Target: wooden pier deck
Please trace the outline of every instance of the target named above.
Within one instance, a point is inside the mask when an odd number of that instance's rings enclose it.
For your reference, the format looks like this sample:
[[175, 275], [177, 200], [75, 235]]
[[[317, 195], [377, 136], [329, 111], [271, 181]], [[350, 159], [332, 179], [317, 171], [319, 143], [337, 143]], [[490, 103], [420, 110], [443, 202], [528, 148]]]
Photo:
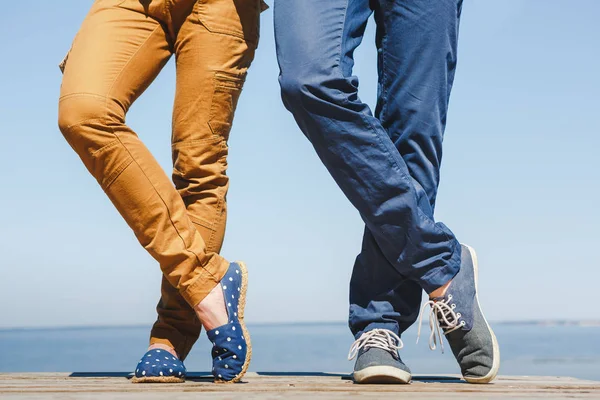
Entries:
[[129, 381], [129, 373], [54, 373], [0, 374], [0, 399], [116, 399], [137, 400], [172, 399], [176, 400], [199, 399], [273, 399], [277, 398], [294, 399], [346, 399], [350, 398], [381, 399], [453, 399], [478, 398], [482, 399], [499, 398], [535, 398], [556, 399], [577, 398], [600, 399], [600, 382], [561, 377], [517, 377], [503, 376], [490, 385], [473, 385], [465, 383], [456, 376], [416, 376], [411, 385], [358, 385], [353, 383], [348, 376], [341, 374], [317, 373], [278, 373], [261, 372], [247, 374], [241, 384], [214, 384], [208, 375], [199, 373], [192, 374], [184, 384], [134, 384]]

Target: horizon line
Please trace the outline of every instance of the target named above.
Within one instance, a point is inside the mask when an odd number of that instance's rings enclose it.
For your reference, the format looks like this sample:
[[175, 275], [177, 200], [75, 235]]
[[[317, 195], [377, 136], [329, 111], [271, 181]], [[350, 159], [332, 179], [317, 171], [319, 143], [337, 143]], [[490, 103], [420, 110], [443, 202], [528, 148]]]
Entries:
[[[523, 320], [501, 320], [491, 321], [492, 324], [505, 325], [526, 325], [549, 326], [600, 326], [600, 319], [525, 319]], [[113, 325], [109, 324], [95, 325], [67, 325], [45, 326], [28, 326], [0, 327], [0, 332], [15, 331], [23, 331], [28, 330], [32, 331], [41, 330], [75, 330], [98, 329], [131, 328], [138, 328], [147, 327], [152, 324], [137, 323], [135, 324], [117, 324]], [[286, 326], [309, 325], [334, 325], [347, 324], [347, 321], [337, 320], [332, 320], [328, 321], [261, 321], [254, 323], [249, 323], [249, 325], [258, 326]], [[424, 326], [427, 321], [423, 321]]]

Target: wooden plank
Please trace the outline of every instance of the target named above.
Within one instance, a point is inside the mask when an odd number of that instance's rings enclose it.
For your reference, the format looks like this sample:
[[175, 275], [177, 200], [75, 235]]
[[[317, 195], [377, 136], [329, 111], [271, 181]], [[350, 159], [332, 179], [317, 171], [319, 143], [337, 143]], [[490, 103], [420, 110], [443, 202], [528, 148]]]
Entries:
[[455, 376], [416, 376], [411, 385], [358, 385], [353, 383], [347, 375], [323, 373], [275, 373], [263, 372], [247, 374], [242, 384], [214, 384], [208, 374], [192, 373], [185, 384], [132, 384], [127, 373], [80, 373], [0, 374], [0, 399], [125, 399], [129, 400], [146, 399], [164, 399], [167, 395], [171, 399], [271, 399], [275, 398], [312, 399], [383, 398], [434, 399], [481, 398], [543, 398], [555, 399], [572, 398], [600, 398], [600, 382], [561, 377], [500, 377], [495, 383], [487, 385], [470, 385]]

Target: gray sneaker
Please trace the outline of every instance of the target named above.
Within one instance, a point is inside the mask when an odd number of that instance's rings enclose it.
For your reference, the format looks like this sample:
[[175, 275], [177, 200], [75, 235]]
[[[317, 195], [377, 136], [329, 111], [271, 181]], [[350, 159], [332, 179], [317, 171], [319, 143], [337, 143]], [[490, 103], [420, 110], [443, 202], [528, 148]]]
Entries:
[[353, 344], [347, 359], [351, 360], [358, 356], [354, 367], [353, 378], [355, 383], [368, 384], [406, 384], [410, 382], [411, 378], [411, 373], [409, 369], [402, 361], [399, 356], [398, 352], [403, 346], [401, 339], [392, 331], [384, 329], [375, 329], [364, 333]]
[[424, 309], [427, 305], [431, 306], [429, 325], [431, 329], [429, 344], [431, 349], [435, 350], [438, 339], [443, 351], [442, 332], [446, 337], [461, 369], [462, 374], [465, 380], [470, 383], [489, 383], [496, 377], [500, 363], [500, 354], [497, 340], [491, 328], [485, 319], [478, 300], [477, 291], [478, 267], [475, 251], [469, 246], [461, 245], [461, 268], [450, 284], [444, 296], [432, 299], [424, 304], [419, 322], [419, 336]]

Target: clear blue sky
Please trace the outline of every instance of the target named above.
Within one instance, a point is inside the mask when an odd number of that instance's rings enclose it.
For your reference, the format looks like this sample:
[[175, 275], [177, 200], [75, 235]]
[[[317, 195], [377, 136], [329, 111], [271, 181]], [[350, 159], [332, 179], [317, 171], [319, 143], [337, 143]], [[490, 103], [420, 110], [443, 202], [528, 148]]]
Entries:
[[[478, 251], [481, 267], [480, 296], [489, 319], [600, 318], [597, 304], [600, 275], [600, 213], [597, 204], [600, 193], [600, 120], [600, 51], [600, 2], [593, 0], [465, 0], [459, 48], [459, 66], [450, 107], [437, 216]], [[0, 327], [31, 326], [130, 324], [153, 322], [161, 272], [155, 262], [147, 255], [57, 129], [57, 99], [61, 77], [58, 66], [92, 1], [64, 0], [59, 3], [37, 0], [6, 2], [0, 32], [2, 59], [0, 66]], [[280, 101], [272, 26], [272, 9], [263, 14], [261, 43], [243, 93], [231, 137], [229, 222], [223, 255], [248, 262], [251, 275], [248, 319], [255, 322], [341, 320], [346, 319], [349, 276], [361, 242], [362, 222], [322, 166]], [[166, 170], [170, 171], [170, 120], [174, 89], [174, 66], [172, 62], [129, 113], [128, 123], [136, 130]], [[373, 105], [376, 87], [374, 33], [372, 22], [356, 58], [362, 99]]]

